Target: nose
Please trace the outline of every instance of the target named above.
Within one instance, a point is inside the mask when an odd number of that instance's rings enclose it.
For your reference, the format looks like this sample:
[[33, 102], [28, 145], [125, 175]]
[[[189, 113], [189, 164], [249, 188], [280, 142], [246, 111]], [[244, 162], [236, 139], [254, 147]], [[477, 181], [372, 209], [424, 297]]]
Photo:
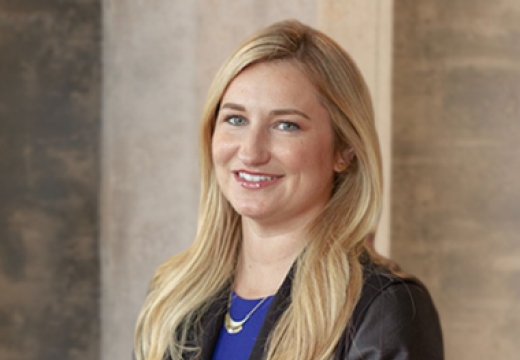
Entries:
[[255, 166], [262, 165], [270, 161], [269, 137], [265, 129], [258, 127], [250, 127], [240, 141], [240, 147], [238, 153], [238, 158], [244, 165]]

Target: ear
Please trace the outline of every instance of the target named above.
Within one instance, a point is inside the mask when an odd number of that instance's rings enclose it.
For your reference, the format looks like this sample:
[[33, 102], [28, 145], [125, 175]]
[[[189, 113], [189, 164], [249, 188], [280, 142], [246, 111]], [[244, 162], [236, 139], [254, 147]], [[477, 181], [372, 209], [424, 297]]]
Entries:
[[355, 156], [354, 149], [350, 147], [348, 147], [342, 151], [337, 151], [336, 156], [334, 164], [334, 170], [335, 172], [340, 173], [344, 172], [350, 165]]

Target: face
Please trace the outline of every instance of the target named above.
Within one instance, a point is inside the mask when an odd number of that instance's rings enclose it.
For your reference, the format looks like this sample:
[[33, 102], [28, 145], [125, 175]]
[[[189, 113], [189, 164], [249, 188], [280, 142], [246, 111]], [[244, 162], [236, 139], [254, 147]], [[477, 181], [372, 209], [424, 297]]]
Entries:
[[222, 99], [212, 140], [213, 164], [220, 189], [237, 212], [244, 217], [266, 224], [283, 223], [295, 220], [310, 220], [318, 214], [330, 198], [334, 174], [341, 160], [334, 152], [333, 133], [328, 113], [324, 106], [320, 103], [317, 91], [302, 71], [292, 62], [279, 60], [254, 65], [246, 69], [232, 81]]

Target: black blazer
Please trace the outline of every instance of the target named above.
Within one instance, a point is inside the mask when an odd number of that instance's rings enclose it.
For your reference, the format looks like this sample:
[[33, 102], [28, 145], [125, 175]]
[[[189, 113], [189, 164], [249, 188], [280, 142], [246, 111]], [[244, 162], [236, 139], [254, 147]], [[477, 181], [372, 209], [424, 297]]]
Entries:
[[[420, 282], [412, 278], [402, 278], [390, 273], [386, 268], [369, 263], [364, 268], [364, 283], [360, 299], [355, 309], [350, 323], [346, 324], [344, 335], [337, 348], [334, 359], [353, 360], [444, 360], [443, 343], [438, 315], [428, 291]], [[196, 341], [202, 350], [198, 357], [193, 354], [184, 356], [188, 359], [211, 360], [214, 349], [221, 330], [228, 303], [229, 289], [226, 289], [210, 307], [202, 320], [202, 332]], [[270, 331], [289, 304], [293, 272], [291, 271], [273, 299], [250, 356], [248, 360], [262, 360], [264, 351]]]

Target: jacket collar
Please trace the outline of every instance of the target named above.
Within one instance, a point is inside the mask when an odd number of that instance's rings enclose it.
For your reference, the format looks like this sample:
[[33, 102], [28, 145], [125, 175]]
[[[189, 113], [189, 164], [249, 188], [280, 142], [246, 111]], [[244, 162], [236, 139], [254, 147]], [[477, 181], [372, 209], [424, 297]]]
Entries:
[[[384, 267], [375, 265], [368, 254], [364, 253], [360, 260], [363, 267], [364, 284], [360, 298], [351, 318], [351, 323], [346, 326], [344, 335], [340, 341], [334, 359], [345, 359], [351, 340], [359, 327], [372, 298], [396, 278]], [[186, 359], [211, 360], [224, 320], [225, 315], [228, 309], [228, 301], [231, 288], [231, 283], [222, 290], [201, 320], [199, 336], [194, 342], [201, 350], [200, 355], [183, 356]], [[267, 313], [251, 353], [249, 360], [263, 360], [269, 335], [280, 317], [287, 309], [291, 301], [291, 289], [296, 265], [293, 266], [275, 296]]]
[[[201, 323], [202, 333], [200, 337], [199, 345], [201, 349], [200, 356], [195, 358], [198, 360], [211, 360], [224, 320], [225, 315], [228, 309], [228, 300], [231, 286], [225, 288], [210, 306], [207, 312], [202, 319]], [[290, 303], [290, 298], [294, 268], [292, 268], [289, 272], [281, 286], [275, 295], [267, 313], [252, 350], [249, 360], [260, 360], [264, 358], [265, 351], [269, 335], [280, 317], [285, 311]]]

